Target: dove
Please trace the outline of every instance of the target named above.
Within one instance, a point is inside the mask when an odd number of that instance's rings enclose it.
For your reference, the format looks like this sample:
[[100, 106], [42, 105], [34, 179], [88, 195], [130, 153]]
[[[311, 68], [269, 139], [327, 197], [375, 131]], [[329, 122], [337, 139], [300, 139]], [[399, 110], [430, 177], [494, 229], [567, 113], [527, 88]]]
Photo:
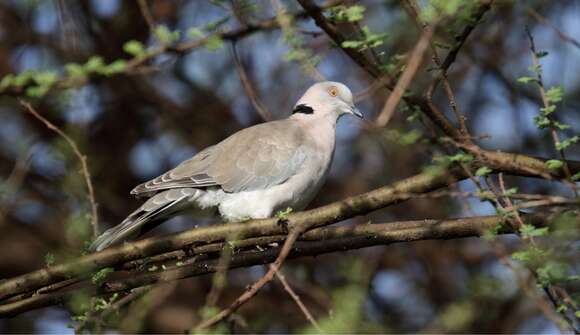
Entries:
[[310, 203], [322, 186], [329, 172], [335, 149], [337, 120], [342, 116], [348, 114], [363, 118], [354, 104], [353, 95], [347, 86], [338, 82], [324, 81], [312, 85], [296, 103], [290, 116], [284, 119], [262, 123], [240, 130], [215, 145], [208, 147], [161, 175], [134, 188], [130, 194], [150, 198], [118, 225], [107, 230], [92, 243], [91, 250], [97, 251], [136, 237], [150, 230], [169, 218], [187, 210], [207, 211], [216, 209], [225, 221], [241, 221], [252, 219], [268, 218], [285, 209], [302, 210]]

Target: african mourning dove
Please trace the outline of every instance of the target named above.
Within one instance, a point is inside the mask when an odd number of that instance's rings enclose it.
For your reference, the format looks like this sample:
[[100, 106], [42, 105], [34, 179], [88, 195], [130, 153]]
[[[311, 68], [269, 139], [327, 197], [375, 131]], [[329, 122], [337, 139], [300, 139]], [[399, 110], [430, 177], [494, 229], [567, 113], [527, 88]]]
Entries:
[[181, 211], [191, 208], [202, 210], [216, 208], [226, 221], [239, 221], [251, 218], [267, 218], [289, 207], [295, 210], [300, 210], [306, 207], [316, 194], [326, 179], [334, 153], [336, 122], [344, 114], [362, 115], [354, 106], [352, 93], [345, 85], [337, 82], [319, 82], [310, 87], [295, 105], [292, 115], [285, 119], [263, 123], [241, 130], [215, 145], [208, 147], [164, 174], [134, 188], [130, 194], [151, 197], [118, 225], [106, 231], [93, 242], [91, 248], [97, 251], [141, 234]]

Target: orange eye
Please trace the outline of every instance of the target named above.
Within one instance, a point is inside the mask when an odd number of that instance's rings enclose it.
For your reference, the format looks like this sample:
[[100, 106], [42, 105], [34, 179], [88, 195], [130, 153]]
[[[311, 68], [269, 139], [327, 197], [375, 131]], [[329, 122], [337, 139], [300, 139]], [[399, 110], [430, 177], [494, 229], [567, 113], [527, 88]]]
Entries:
[[329, 92], [329, 93], [332, 97], [336, 97], [338, 94], [338, 89], [334, 86], [330, 88], [328, 92]]

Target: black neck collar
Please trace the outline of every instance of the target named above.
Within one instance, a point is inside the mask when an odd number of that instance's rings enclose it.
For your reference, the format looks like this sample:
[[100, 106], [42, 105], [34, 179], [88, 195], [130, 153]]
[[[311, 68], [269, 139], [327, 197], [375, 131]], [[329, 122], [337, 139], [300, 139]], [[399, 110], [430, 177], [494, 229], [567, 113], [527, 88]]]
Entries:
[[298, 113], [309, 114], [313, 114], [314, 110], [309, 106], [305, 104], [300, 104], [295, 106], [292, 112], [292, 114]]

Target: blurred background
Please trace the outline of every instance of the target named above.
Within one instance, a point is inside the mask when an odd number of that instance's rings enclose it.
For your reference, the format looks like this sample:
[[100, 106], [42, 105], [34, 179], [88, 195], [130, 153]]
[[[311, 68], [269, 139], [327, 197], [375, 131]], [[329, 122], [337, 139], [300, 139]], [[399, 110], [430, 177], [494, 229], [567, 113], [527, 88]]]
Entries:
[[[240, 63], [236, 65], [231, 40], [218, 41], [182, 54], [166, 52], [132, 73], [101, 76], [70, 88], [30, 97], [36, 110], [73, 138], [87, 158], [95, 190], [101, 230], [116, 224], [142, 202], [128, 195], [133, 186], [159, 175], [202, 149], [243, 128], [263, 121], [240, 80], [240, 65], [254, 87], [260, 103], [276, 118], [288, 117], [296, 100], [315, 80], [303, 62], [310, 62], [325, 79], [344, 82], [355, 92], [365, 92], [374, 81], [329, 40], [310, 19], [295, 18], [285, 30], [256, 31], [235, 41]], [[508, 266], [497, 257], [519, 247], [516, 237], [499, 237], [500, 249], [483, 238], [405, 243], [287, 261], [282, 271], [316, 319], [329, 330], [344, 332], [470, 332], [559, 333], [559, 327], [546, 317], [520, 284], [519, 276], [528, 276], [516, 263]], [[556, 113], [559, 120], [572, 126], [561, 133], [571, 135], [580, 127], [580, 48], [564, 36], [580, 37], [580, 1], [498, 1], [471, 35], [448, 75], [471, 134], [490, 136], [477, 142], [484, 147], [548, 158], [557, 157], [548, 131], [538, 129], [533, 120], [542, 105], [536, 86], [518, 82], [518, 78], [529, 75], [532, 62], [525, 26], [529, 27], [538, 49], [549, 53], [541, 59], [545, 87], [561, 85], [565, 93]], [[38, 269], [48, 262], [61, 262], [78, 256], [91, 236], [90, 209], [80, 163], [66, 142], [18, 105], [15, 92], [0, 95], [0, 280]], [[137, 1], [105, 0], [1, 0], [0, 5], [0, 77], [33, 71], [53, 71], [62, 76], [68, 63], [84, 64], [96, 54], [107, 64], [134, 56], [127, 52], [127, 41], [138, 41], [147, 49], [159, 44]], [[339, 121], [335, 157], [330, 178], [310, 208], [364, 192], [416, 174], [446, 150], [435, 144], [432, 125], [401, 105], [385, 131], [372, 131], [364, 122], [346, 116]], [[157, 0], [146, 2], [154, 23], [182, 33], [173, 42], [179, 43], [275, 17], [281, 9], [293, 14], [302, 10], [295, 1], [255, 1]], [[118, 316], [113, 328], [123, 332], [182, 332], [197, 324], [213, 277], [200, 276], [157, 287]], [[401, 1], [345, 1], [364, 6], [364, 18], [357, 23], [381, 38], [375, 52], [384, 63], [397, 66], [421, 36]], [[311, 326], [279, 283], [274, 281], [238, 312], [239, 324], [231, 326], [237, 331], [255, 333], [312, 331]], [[493, 207], [476, 199], [417, 199], [355, 219], [358, 223], [495, 214]], [[68, 308], [54, 307], [32, 311], [0, 322], [0, 332], [69, 333], [72, 313]], [[265, 272], [263, 265], [230, 271], [218, 305], [225, 306]], [[506, 180], [524, 193], [571, 195], [569, 190], [555, 182], [512, 177]], [[381, 89], [360, 95], [358, 106], [368, 120], [376, 118], [389, 92]], [[440, 25], [435, 38], [443, 55], [464, 25], [453, 17]], [[151, 234], [182, 230], [207, 223], [178, 217]], [[425, 92], [432, 76], [427, 63], [419, 71], [410, 88], [417, 93]], [[435, 94], [435, 102], [452, 117], [442, 90]], [[568, 147], [568, 159], [580, 159], [578, 145]], [[467, 180], [456, 187], [463, 192], [476, 190]]]

